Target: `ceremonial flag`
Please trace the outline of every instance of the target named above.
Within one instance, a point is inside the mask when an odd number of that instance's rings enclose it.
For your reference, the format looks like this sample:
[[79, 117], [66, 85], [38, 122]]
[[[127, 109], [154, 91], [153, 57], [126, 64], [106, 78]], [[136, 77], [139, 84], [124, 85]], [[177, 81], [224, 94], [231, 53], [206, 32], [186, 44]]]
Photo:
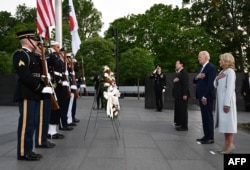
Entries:
[[55, 14], [53, 5], [52, 0], [37, 0], [37, 33], [46, 39], [50, 38], [49, 37], [49, 27], [51, 26], [55, 26], [56, 23], [55, 18]]
[[75, 56], [77, 52], [80, 48], [81, 41], [78, 33], [78, 25], [76, 17], [74, 8], [72, 0], [69, 0], [69, 16], [70, 28], [72, 41], [71, 39], [72, 51], [72, 52]]

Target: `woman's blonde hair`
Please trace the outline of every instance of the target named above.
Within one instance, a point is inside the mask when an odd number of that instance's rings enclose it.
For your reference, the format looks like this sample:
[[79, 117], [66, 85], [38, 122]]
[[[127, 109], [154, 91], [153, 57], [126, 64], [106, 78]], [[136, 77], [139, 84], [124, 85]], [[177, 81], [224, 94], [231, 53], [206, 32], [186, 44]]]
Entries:
[[224, 62], [225, 66], [225, 68], [231, 68], [235, 70], [235, 60], [232, 54], [230, 53], [225, 53], [220, 55], [220, 59]]

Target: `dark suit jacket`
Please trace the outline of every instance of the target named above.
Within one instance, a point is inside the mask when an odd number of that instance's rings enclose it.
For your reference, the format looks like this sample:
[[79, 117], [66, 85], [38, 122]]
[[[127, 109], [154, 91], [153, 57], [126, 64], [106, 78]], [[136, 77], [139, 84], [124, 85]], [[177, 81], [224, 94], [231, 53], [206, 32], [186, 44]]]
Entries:
[[188, 74], [186, 70], [182, 69], [179, 73], [175, 74], [177, 75], [175, 76], [179, 78], [179, 81], [174, 83], [172, 91], [173, 98], [178, 99], [182, 99], [183, 96], [188, 96], [188, 97], [190, 96], [189, 87], [189, 79]]
[[247, 77], [243, 79], [242, 88], [241, 94], [242, 92], [242, 95], [245, 91], [246, 95], [247, 96], [244, 96], [245, 101], [250, 102], [250, 87], [249, 78], [247, 75]]
[[207, 100], [213, 100], [215, 98], [214, 89], [213, 83], [216, 76], [216, 68], [211, 63], [207, 63], [207, 64], [203, 70], [202, 73], [205, 73], [206, 76], [202, 79], [195, 80], [196, 75], [195, 78], [194, 76], [193, 83], [196, 84], [196, 97], [197, 99], [201, 99], [203, 97], [207, 98]]

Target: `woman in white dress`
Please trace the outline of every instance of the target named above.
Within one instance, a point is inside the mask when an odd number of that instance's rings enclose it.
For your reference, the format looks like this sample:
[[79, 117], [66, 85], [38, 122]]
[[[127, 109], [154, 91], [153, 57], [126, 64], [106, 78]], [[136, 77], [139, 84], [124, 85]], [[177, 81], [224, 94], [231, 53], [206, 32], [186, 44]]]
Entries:
[[237, 119], [236, 98], [235, 89], [236, 75], [234, 70], [235, 68], [235, 61], [233, 56], [229, 53], [225, 53], [221, 55], [220, 56], [219, 64], [222, 69], [222, 70], [214, 80], [214, 85], [216, 89], [217, 87], [216, 97], [215, 120], [215, 127], [218, 127], [218, 132], [220, 133], [224, 133], [225, 138], [225, 142], [224, 147], [221, 151], [218, 151], [222, 154], [225, 154], [230, 153], [235, 149], [234, 142], [234, 134], [237, 133]]

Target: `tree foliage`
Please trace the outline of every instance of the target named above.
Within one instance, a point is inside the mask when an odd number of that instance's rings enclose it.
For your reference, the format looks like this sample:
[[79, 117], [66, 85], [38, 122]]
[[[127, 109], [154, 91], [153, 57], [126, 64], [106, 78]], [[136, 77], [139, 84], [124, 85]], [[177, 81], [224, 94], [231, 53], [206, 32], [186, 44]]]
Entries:
[[11, 62], [11, 57], [9, 57], [9, 54], [5, 52], [0, 51], [1, 60], [0, 61], [0, 73], [3, 74], [9, 74], [13, 72], [12, 61]]
[[96, 74], [102, 74], [102, 69], [104, 65], [105, 65], [109, 66], [111, 70], [115, 70], [115, 59], [113, 55], [112, 54], [112, 49], [114, 48], [114, 44], [110, 41], [99, 37], [94, 37], [88, 39], [81, 44], [81, 48], [78, 53], [79, 55], [75, 56], [78, 61], [80, 68], [81, 71], [82, 67], [82, 62], [84, 65], [84, 70], [88, 84], [92, 84], [90, 81], [90, 77], [91, 77]]
[[[77, 20], [78, 22], [79, 29], [78, 31], [81, 38], [83, 40], [96, 36], [98, 36], [98, 32], [101, 31], [102, 25], [103, 27], [103, 23], [101, 20], [101, 16], [102, 18], [101, 12], [100, 12], [95, 8], [93, 3], [92, 0], [77, 0], [73, 1]], [[68, 21], [68, 14], [69, 12], [68, 1], [64, 1], [63, 4], [63, 19], [64, 21]]]
[[145, 49], [144, 49], [136, 47], [135, 48], [127, 50], [127, 51], [121, 54], [121, 58], [119, 63], [120, 73], [120, 82], [121, 84], [132, 85], [136, 85], [140, 84], [138, 83], [140, 80], [143, 85], [144, 83], [144, 82], [146, 74], [147, 74], [151, 73], [154, 68], [154, 62], [153, 64], [154, 59], [152, 55]]
[[[202, 50], [207, 50], [211, 56], [211, 62], [215, 64], [219, 70], [218, 59], [220, 54], [226, 52], [230, 52], [234, 55], [236, 62], [236, 67], [238, 71], [245, 71], [249, 66], [248, 62], [250, 58], [250, 27], [250, 2], [246, 0], [183, 0], [184, 4], [192, 4], [191, 8], [181, 8], [177, 7], [173, 8], [171, 5], [157, 4], [154, 5], [142, 14], [135, 15], [133, 14], [118, 18], [111, 23], [103, 38], [99, 37], [98, 33], [101, 29], [103, 24], [101, 20], [102, 14], [94, 6], [92, 0], [74, 0], [74, 6], [79, 27], [79, 33], [82, 42], [81, 48], [76, 57], [79, 62], [83, 59], [86, 70], [86, 75], [91, 76], [94, 72], [98, 72], [103, 65], [108, 65], [113, 71], [116, 67], [116, 61], [113, 54], [117, 47], [120, 61], [119, 62], [119, 79], [123, 85], [130, 84], [135, 84], [136, 78], [142, 79], [142, 73], [147, 74], [148, 70], [151, 66], [161, 65], [163, 72], [174, 72], [175, 61], [182, 57], [187, 61], [186, 68], [189, 72], [196, 72], [199, 66], [197, 60], [198, 53]], [[36, 29], [36, 8], [29, 8], [22, 4], [17, 7], [16, 16], [12, 16], [7, 11], [0, 11], [0, 39], [1, 45], [0, 49], [3, 55], [11, 56], [12, 52], [20, 46], [15, 34], [19, 30], [26, 28]], [[71, 40], [68, 21], [68, 1], [63, 1], [63, 40]], [[140, 69], [134, 67], [133, 61], [140, 64], [141, 68], [138, 72], [141, 76], [136, 76], [135, 69]], [[117, 43], [114, 30], [118, 30], [117, 39]], [[141, 56], [152, 56], [145, 59]], [[142, 57], [144, 62], [141, 63]], [[145, 64], [149, 65], [146, 68]]]

